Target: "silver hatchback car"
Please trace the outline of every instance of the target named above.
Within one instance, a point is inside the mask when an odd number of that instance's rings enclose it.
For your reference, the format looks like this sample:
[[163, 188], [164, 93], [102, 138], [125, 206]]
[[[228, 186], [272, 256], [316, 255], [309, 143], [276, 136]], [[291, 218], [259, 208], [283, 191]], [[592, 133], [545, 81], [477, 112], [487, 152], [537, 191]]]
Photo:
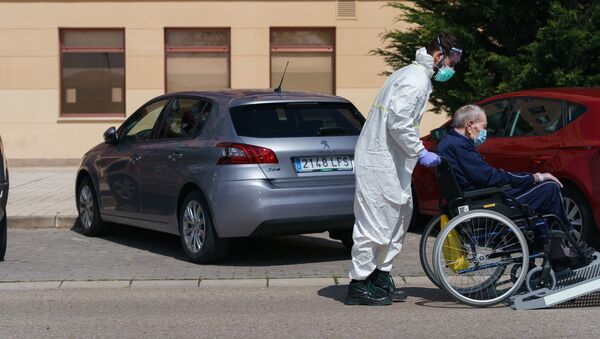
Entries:
[[225, 257], [230, 238], [269, 235], [297, 234], [328, 231], [332, 238], [342, 240], [348, 248], [352, 243], [354, 179], [353, 162], [354, 148], [365, 118], [348, 100], [330, 95], [296, 92], [276, 92], [264, 90], [229, 90], [224, 91], [171, 93], [153, 99], [141, 107], [117, 129], [111, 127], [104, 134], [105, 142], [89, 150], [83, 158], [76, 180], [77, 206], [83, 234], [93, 236], [105, 232], [105, 222], [115, 222], [180, 235], [183, 251], [193, 262], [206, 263]]

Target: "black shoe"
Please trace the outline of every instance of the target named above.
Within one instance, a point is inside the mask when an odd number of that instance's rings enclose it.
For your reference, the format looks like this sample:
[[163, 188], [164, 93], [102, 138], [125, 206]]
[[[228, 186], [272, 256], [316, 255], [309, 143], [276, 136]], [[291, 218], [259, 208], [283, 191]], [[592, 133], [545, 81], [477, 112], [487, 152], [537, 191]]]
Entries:
[[371, 306], [390, 305], [392, 302], [392, 298], [382, 291], [372, 285], [369, 280], [352, 280], [349, 285], [347, 295], [344, 301], [345, 305], [367, 305]]
[[570, 269], [572, 270], [584, 267], [590, 264], [594, 259], [593, 255], [595, 252], [594, 248], [588, 246], [585, 241], [581, 240], [576, 243], [569, 246], [561, 239], [553, 239], [551, 255], [552, 268], [556, 273], [565, 269]]
[[585, 266], [589, 265], [594, 259], [593, 253], [594, 254], [595, 253], [595, 249], [594, 248], [589, 246], [585, 241], [581, 240], [577, 242], [577, 243], [571, 251], [578, 254], [582, 265]]
[[385, 291], [393, 300], [395, 302], [405, 301], [407, 298], [405, 292], [400, 289], [396, 288], [393, 279], [389, 273], [376, 269], [370, 277], [372, 284], [376, 287]]

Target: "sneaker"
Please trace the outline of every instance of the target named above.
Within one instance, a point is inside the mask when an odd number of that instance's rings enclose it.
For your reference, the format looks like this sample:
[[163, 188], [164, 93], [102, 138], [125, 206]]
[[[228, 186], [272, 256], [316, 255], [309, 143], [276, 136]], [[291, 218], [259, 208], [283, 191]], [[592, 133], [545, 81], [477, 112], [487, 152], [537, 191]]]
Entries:
[[373, 306], [390, 305], [392, 302], [392, 298], [388, 295], [373, 285], [368, 279], [364, 280], [352, 280], [349, 285], [347, 295], [344, 301], [345, 305], [366, 305]]
[[373, 285], [380, 289], [384, 290], [393, 300], [395, 302], [405, 301], [407, 298], [405, 292], [400, 289], [396, 288], [392, 276], [387, 272], [376, 269], [370, 277]]
[[593, 254], [595, 253], [594, 248], [588, 246], [586, 242], [582, 240], [579, 241], [575, 244], [569, 245], [561, 239], [552, 239], [552, 247], [551, 256], [552, 266], [555, 272], [565, 269], [575, 269], [587, 266], [594, 260]]
[[579, 240], [571, 250], [571, 252], [575, 255], [579, 254], [578, 255], [581, 260], [583, 265], [586, 266], [590, 264], [594, 259], [593, 253], [594, 254], [595, 253], [595, 249], [587, 244], [584, 240]]

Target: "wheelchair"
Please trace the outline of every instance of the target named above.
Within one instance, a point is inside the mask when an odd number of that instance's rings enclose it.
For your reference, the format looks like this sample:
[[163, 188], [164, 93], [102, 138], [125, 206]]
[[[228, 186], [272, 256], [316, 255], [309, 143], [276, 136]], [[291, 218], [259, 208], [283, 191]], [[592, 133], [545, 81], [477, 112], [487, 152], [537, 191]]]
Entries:
[[507, 194], [510, 186], [488, 188], [464, 192], [460, 189], [453, 171], [447, 160], [442, 158], [441, 164], [434, 169], [441, 193], [440, 204], [441, 215], [433, 219], [424, 230], [421, 238], [419, 252], [422, 266], [426, 274], [432, 282], [460, 302], [471, 306], [484, 307], [504, 302], [517, 293], [532, 292], [545, 288], [552, 290], [556, 288], [558, 274], [584, 267], [593, 261], [592, 249], [575, 237], [556, 215], [540, 215]]

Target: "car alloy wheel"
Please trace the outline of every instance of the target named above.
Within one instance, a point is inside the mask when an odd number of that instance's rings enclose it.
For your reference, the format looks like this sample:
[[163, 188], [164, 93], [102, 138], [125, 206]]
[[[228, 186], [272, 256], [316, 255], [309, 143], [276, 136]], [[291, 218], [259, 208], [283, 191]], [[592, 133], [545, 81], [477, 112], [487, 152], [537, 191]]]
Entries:
[[86, 184], [80, 189], [79, 200], [79, 213], [82, 225], [85, 229], [90, 229], [93, 223], [94, 213], [94, 205], [93, 196], [90, 188]]
[[582, 214], [580, 208], [574, 200], [568, 197], [563, 197], [563, 205], [568, 219], [571, 224], [576, 235], [578, 239], [580, 238], [583, 233], [583, 219]]
[[184, 240], [187, 247], [190, 252], [196, 254], [201, 250], [204, 244], [206, 231], [206, 222], [204, 210], [199, 202], [195, 200], [190, 200], [187, 205], [184, 212], [182, 226]]

